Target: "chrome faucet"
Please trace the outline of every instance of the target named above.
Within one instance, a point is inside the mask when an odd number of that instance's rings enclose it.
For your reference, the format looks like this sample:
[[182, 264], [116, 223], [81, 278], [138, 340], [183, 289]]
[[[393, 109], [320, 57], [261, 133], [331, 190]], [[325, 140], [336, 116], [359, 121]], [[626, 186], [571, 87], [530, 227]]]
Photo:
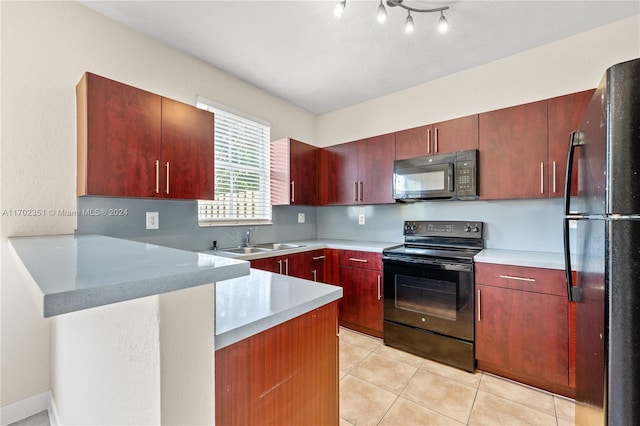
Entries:
[[245, 235], [245, 240], [244, 245], [245, 247], [249, 247], [250, 245], [250, 240], [252, 229], [253, 228], [249, 228]]

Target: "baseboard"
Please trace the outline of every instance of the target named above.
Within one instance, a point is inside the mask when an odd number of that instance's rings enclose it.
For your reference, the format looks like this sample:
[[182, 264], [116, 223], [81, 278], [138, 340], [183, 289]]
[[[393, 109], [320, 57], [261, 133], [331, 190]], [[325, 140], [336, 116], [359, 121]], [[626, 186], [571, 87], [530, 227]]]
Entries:
[[59, 426], [57, 412], [53, 398], [52, 392], [48, 390], [0, 408], [0, 425], [5, 426], [33, 415], [45, 410], [49, 411], [50, 422], [52, 426]]

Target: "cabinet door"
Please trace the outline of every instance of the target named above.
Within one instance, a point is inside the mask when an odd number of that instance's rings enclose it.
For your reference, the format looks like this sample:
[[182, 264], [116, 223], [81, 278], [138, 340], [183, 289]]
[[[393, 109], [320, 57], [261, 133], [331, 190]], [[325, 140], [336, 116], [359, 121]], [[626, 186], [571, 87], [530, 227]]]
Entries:
[[395, 132], [396, 148], [395, 159], [398, 160], [426, 156], [431, 154], [430, 149], [430, 141], [432, 133], [431, 125], [427, 125]]
[[316, 205], [318, 201], [317, 192], [317, 158], [318, 148], [292, 139], [290, 142], [290, 150], [291, 190], [290, 199], [292, 205]]
[[270, 166], [271, 182], [271, 199], [272, 205], [318, 205], [318, 181], [317, 176], [318, 148], [293, 139], [285, 138], [271, 142], [271, 162]]
[[[595, 90], [584, 91], [554, 98], [548, 100], [548, 127], [549, 169], [549, 197], [563, 197], [566, 174], [566, 162], [571, 132], [578, 129], [579, 123]], [[577, 181], [577, 160], [573, 167], [572, 181]], [[574, 191], [577, 196], [577, 185], [574, 185]]]
[[477, 296], [476, 315], [476, 335], [475, 348], [480, 368], [483, 362], [499, 370], [515, 374], [520, 378], [530, 378], [568, 387], [568, 314], [566, 297], [481, 285], [476, 285]]
[[320, 205], [342, 205], [357, 204], [356, 194], [357, 194], [357, 159], [358, 151], [356, 142], [351, 142], [321, 149], [319, 154], [320, 176], [319, 189]]
[[547, 115], [546, 100], [479, 114], [479, 182], [480, 188], [479, 195], [481, 199], [501, 199], [540, 198], [549, 196], [546, 189], [547, 137]]
[[86, 72], [76, 88], [78, 131], [77, 195], [92, 195], [138, 197], [153, 197], [159, 195], [156, 191], [156, 181], [160, 179], [156, 174], [156, 162], [160, 162], [161, 136], [161, 97], [151, 93]]
[[161, 166], [162, 174], [161, 185], [164, 197], [182, 199], [195, 199], [212, 200], [214, 196], [214, 114], [171, 99], [162, 98], [162, 162]]
[[385, 135], [377, 136], [358, 141], [358, 145], [357, 153], [358, 163], [357, 167], [358, 173], [358, 203], [363, 204], [374, 204], [395, 203], [392, 194], [393, 160], [395, 157], [395, 134], [387, 134]]
[[280, 263], [277, 262], [282, 258], [276, 255], [275, 257], [271, 257], [256, 259], [250, 261], [251, 268], [263, 270], [274, 273], [280, 273]]
[[302, 252], [283, 256], [284, 265], [283, 266], [285, 274], [293, 277], [311, 280], [312, 279], [311, 264], [311, 252]]
[[326, 283], [325, 278], [326, 255], [324, 249], [316, 250], [309, 252], [311, 259], [311, 268], [312, 280], [318, 282]]
[[436, 154], [446, 153], [474, 149], [478, 149], [478, 115], [477, 114], [438, 123], [433, 125], [433, 135], [432, 152]]
[[357, 268], [339, 267], [339, 280], [340, 284], [343, 288], [343, 297], [341, 300], [339, 317], [340, 321], [348, 327], [353, 328], [359, 331], [377, 336], [382, 336], [383, 314], [382, 284], [380, 271], [369, 270]]

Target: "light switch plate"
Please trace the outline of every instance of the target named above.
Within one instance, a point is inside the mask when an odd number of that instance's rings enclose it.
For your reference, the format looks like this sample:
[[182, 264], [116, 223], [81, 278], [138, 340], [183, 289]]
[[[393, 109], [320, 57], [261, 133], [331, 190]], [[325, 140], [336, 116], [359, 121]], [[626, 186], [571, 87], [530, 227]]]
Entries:
[[159, 229], [159, 212], [146, 212], [146, 229]]
[[361, 225], [365, 225], [365, 215], [366, 214], [362, 213], [358, 215], [358, 224]]
[[305, 213], [298, 213], [298, 223], [305, 223]]

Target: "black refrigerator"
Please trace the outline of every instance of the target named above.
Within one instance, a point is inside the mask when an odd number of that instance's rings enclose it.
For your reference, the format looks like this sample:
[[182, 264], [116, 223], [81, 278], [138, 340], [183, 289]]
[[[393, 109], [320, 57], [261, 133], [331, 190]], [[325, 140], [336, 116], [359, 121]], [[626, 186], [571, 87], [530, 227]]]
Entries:
[[[606, 72], [595, 92], [577, 131], [572, 134], [567, 161], [564, 228], [567, 281], [570, 300], [576, 301], [576, 425], [631, 425], [640, 423], [640, 58], [612, 66]], [[571, 182], [572, 169], [577, 167], [577, 181]], [[573, 237], [569, 228], [574, 222], [577, 226]], [[574, 281], [570, 272], [571, 266], [576, 273]]]

